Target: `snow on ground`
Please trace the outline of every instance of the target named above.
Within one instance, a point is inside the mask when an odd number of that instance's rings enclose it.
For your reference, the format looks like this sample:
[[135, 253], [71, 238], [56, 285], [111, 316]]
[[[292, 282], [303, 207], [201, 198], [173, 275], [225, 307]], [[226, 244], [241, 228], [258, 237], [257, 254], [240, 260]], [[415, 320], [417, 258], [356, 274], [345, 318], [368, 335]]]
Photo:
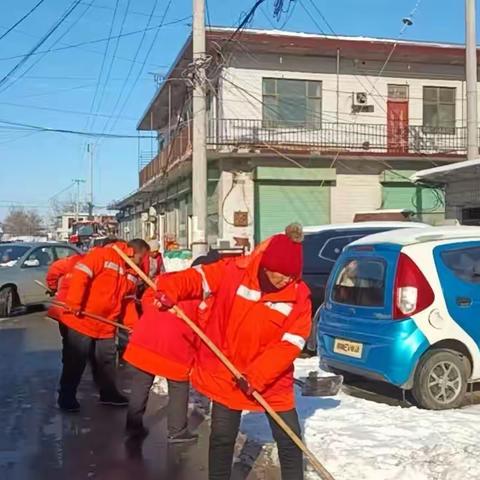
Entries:
[[[328, 398], [302, 397], [297, 393], [297, 405], [305, 438], [307, 445], [337, 480], [436, 480], [462, 480], [466, 478], [479, 478], [480, 446], [478, 439], [480, 428], [480, 406], [468, 406], [458, 410], [442, 411], [426, 411], [414, 407], [406, 408], [391, 406], [353, 397], [341, 392], [335, 397]], [[271, 435], [264, 415], [249, 413], [243, 416], [242, 430], [251, 438], [261, 442], [272, 442]], [[296, 376], [305, 376], [309, 370], [318, 370], [318, 358], [296, 361]], [[319, 478], [313, 473], [309, 473], [308, 479]]]

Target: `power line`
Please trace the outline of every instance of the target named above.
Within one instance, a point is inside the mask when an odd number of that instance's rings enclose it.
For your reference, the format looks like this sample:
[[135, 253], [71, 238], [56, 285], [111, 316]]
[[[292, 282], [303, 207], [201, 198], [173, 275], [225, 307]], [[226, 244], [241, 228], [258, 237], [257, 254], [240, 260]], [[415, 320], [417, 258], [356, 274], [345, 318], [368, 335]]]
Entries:
[[[111, 40], [119, 38], [123, 38], [139, 34], [157, 29], [161, 25], [156, 25], [145, 29], [137, 30], [109, 37], [105, 37], [98, 39], [80, 42], [74, 44], [70, 44], [63, 46], [65, 47], [52, 48], [45, 50], [33, 52], [30, 56], [39, 55], [45, 53], [49, 53], [61, 51], [80, 47], [86, 45], [101, 43]], [[187, 16], [163, 24], [162, 27], [178, 24], [190, 19], [191, 19], [191, 16]], [[0, 61], [12, 60], [14, 59], [23, 58], [26, 54], [7, 57], [1, 57]]]
[[0, 86], [4, 85], [11, 75], [24, 65], [28, 60], [51, 36], [63, 23], [73, 12], [78, 6], [80, 4], [80, 0], [75, 0], [71, 5], [62, 15], [52, 27], [48, 31], [36, 45], [26, 54], [22, 58], [12, 69], [0, 79]]
[[[105, 47], [101, 65], [97, 80], [94, 94], [92, 100], [90, 108], [90, 112], [93, 113], [95, 108], [95, 104], [99, 90], [107, 57], [108, 50], [110, 45], [110, 38], [112, 35], [119, 4], [119, 0], [116, 0], [115, 4], [115, 8], [112, 17], [109, 33], [109, 39], [107, 42]], [[87, 120], [85, 129], [88, 129], [90, 125], [91, 118], [90, 116]], [[96, 122], [93, 119], [92, 128]]]
[[[112, 129], [114, 129], [120, 116], [123, 112], [128, 103], [129, 100], [142, 74], [148, 59], [154, 47], [161, 29], [162, 22], [159, 27], [156, 31], [149, 48], [144, 58], [142, 65], [138, 71], [137, 75], [121, 107], [119, 112], [112, 125]], [[162, 21], [164, 21], [172, 4], [173, 0], [169, 0], [165, 9], [163, 16]]]
[[[105, 95], [107, 85], [110, 80], [110, 78], [116, 56], [120, 42], [120, 38], [116, 38], [116, 42], [110, 62], [106, 77], [104, 81], [100, 98], [98, 105], [98, 109], [100, 109]], [[131, 0], [127, 0], [127, 4], [125, 9], [120, 28], [119, 33], [122, 34], [129, 11]]]
[[28, 12], [9, 28], [0, 36], [0, 40], [1, 40], [6, 36], [25, 20], [46, 0], [40, 0], [37, 4], [32, 7]]
[[[146, 35], [147, 31], [151, 30], [150, 24], [157, 6], [159, 0], [155, 0], [153, 7], [151, 11], [145, 27], [142, 32], [142, 36], [138, 45], [134, 56], [134, 60], [137, 60], [143, 45]], [[112, 110], [112, 118], [115, 116], [116, 112], [133, 71], [134, 63], [131, 63], [130, 67], [124, 82], [123, 83], [119, 94]], [[103, 128], [103, 133], [107, 130], [111, 119], [106, 121], [106, 122]], [[162, 24], [156, 26], [156, 28], [161, 28]]]
[[[11, 126], [11, 130], [19, 130], [23, 131], [34, 130], [39, 132], [54, 133], [59, 133], [70, 134], [88, 137], [96, 137], [118, 139], [128, 139], [135, 138], [133, 139], [144, 138], [150, 138], [149, 136], [134, 135], [124, 134], [116, 134], [100, 132], [90, 132], [77, 130], [53, 128], [29, 124], [18, 122], [13, 122], [1, 119], [0, 118], [0, 123]], [[157, 137], [150, 137], [155, 138]]]

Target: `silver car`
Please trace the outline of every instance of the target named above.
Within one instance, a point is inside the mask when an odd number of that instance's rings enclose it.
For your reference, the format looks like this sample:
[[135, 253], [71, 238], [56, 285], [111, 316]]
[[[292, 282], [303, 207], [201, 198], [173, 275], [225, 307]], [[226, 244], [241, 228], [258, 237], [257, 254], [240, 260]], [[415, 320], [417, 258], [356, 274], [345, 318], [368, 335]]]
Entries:
[[0, 242], [0, 318], [10, 316], [13, 310], [23, 305], [41, 304], [48, 299], [45, 291], [34, 280], [38, 280], [44, 283], [47, 271], [50, 265], [58, 259], [81, 253], [76, 247], [62, 243], [26, 243], [21, 242], [5, 243]]

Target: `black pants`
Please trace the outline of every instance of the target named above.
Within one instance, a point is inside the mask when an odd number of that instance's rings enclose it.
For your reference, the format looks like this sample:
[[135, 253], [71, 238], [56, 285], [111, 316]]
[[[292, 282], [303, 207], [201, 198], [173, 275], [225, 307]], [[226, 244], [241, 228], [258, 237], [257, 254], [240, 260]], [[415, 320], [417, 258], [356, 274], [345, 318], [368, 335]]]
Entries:
[[[132, 430], [140, 428], [143, 424], [143, 418], [146, 408], [150, 391], [155, 377], [153, 375], [131, 366], [131, 390], [127, 415], [127, 429]], [[171, 380], [167, 380], [168, 384], [168, 393], [169, 399], [167, 409], [167, 426], [169, 435], [173, 435], [179, 433], [187, 427], [188, 417], [189, 382], [180, 382]]]
[[[230, 480], [234, 448], [241, 420], [241, 411], [233, 410], [215, 402], [213, 403], [209, 454], [209, 480]], [[303, 480], [303, 454], [271, 417], [267, 415], [272, 434], [277, 444], [282, 476], [282, 480]], [[297, 435], [301, 435], [297, 412], [293, 410], [278, 413], [287, 424]]]
[[116, 382], [116, 347], [114, 339], [93, 339], [61, 324], [60, 330], [62, 335], [62, 359], [63, 367], [60, 382], [60, 394], [66, 396], [71, 396], [75, 397], [80, 381], [88, 360], [92, 360], [92, 372], [102, 398], [107, 398], [118, 393]]

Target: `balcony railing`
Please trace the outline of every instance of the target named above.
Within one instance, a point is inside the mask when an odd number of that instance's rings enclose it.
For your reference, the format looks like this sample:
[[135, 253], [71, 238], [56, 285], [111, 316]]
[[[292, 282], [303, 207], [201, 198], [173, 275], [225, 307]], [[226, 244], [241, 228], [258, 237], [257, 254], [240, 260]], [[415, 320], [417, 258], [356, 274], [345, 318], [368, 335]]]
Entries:
[[139, 171], [139, 178], [140, 186], [144, 185], [153, 178], [165, 172], [176, 162], [180, 161], [187, 156], [188, 156], [191, 151], [191, 125], [188, 123], [181, 127], [169, 143], [163, 145], [163, 147], [155, 157], [145, 166]]
[[[433, 156], [462, 155], [466, 154], [466, 131], [464, 127], [441, 129], [433, 129], [429, 127], [395, 124], [340, 123], [324, 122], [320, 128], [312, 128], [293, 122], [275, 126], [272, 122], [266, 123], [261, 120], [237, 119], [210, 119], [207, 126], [207, 145], [209, 149], [234, 148], [246, 148], [267, 149], [271, 147], [311, 153], [348, 152], [360, 154], [416, 155], [429, 155]], [[172, 138], [170, 142], [163, 145], [162, 149], [147, 165], [140, 169], [139, 176], [140, 186], [167, 171], [175, 163], [181, 161], [191, 154], [192, 123], [185, 123]]]
[[253, 146], [258, 147], [272, 146], [277, 147], [288, 147], [298, 149], [311, 149], [325, 151], [340, 149], [355, 152], [371, 152], [399, 154], [441, 154], [461, 154], [466, 152], [466, 128], [433, 129], [420, 126], [406, 126], [398, 124], [387, 124], [342, 123], [324, 122], [320, 128], [312, 128], [292, 122], [278, 125], [260, 120], [236, 119], [224, 119], [222, 120], [211, 120], [208, 129], [207, 143], [211, 145], [245, 147]]

